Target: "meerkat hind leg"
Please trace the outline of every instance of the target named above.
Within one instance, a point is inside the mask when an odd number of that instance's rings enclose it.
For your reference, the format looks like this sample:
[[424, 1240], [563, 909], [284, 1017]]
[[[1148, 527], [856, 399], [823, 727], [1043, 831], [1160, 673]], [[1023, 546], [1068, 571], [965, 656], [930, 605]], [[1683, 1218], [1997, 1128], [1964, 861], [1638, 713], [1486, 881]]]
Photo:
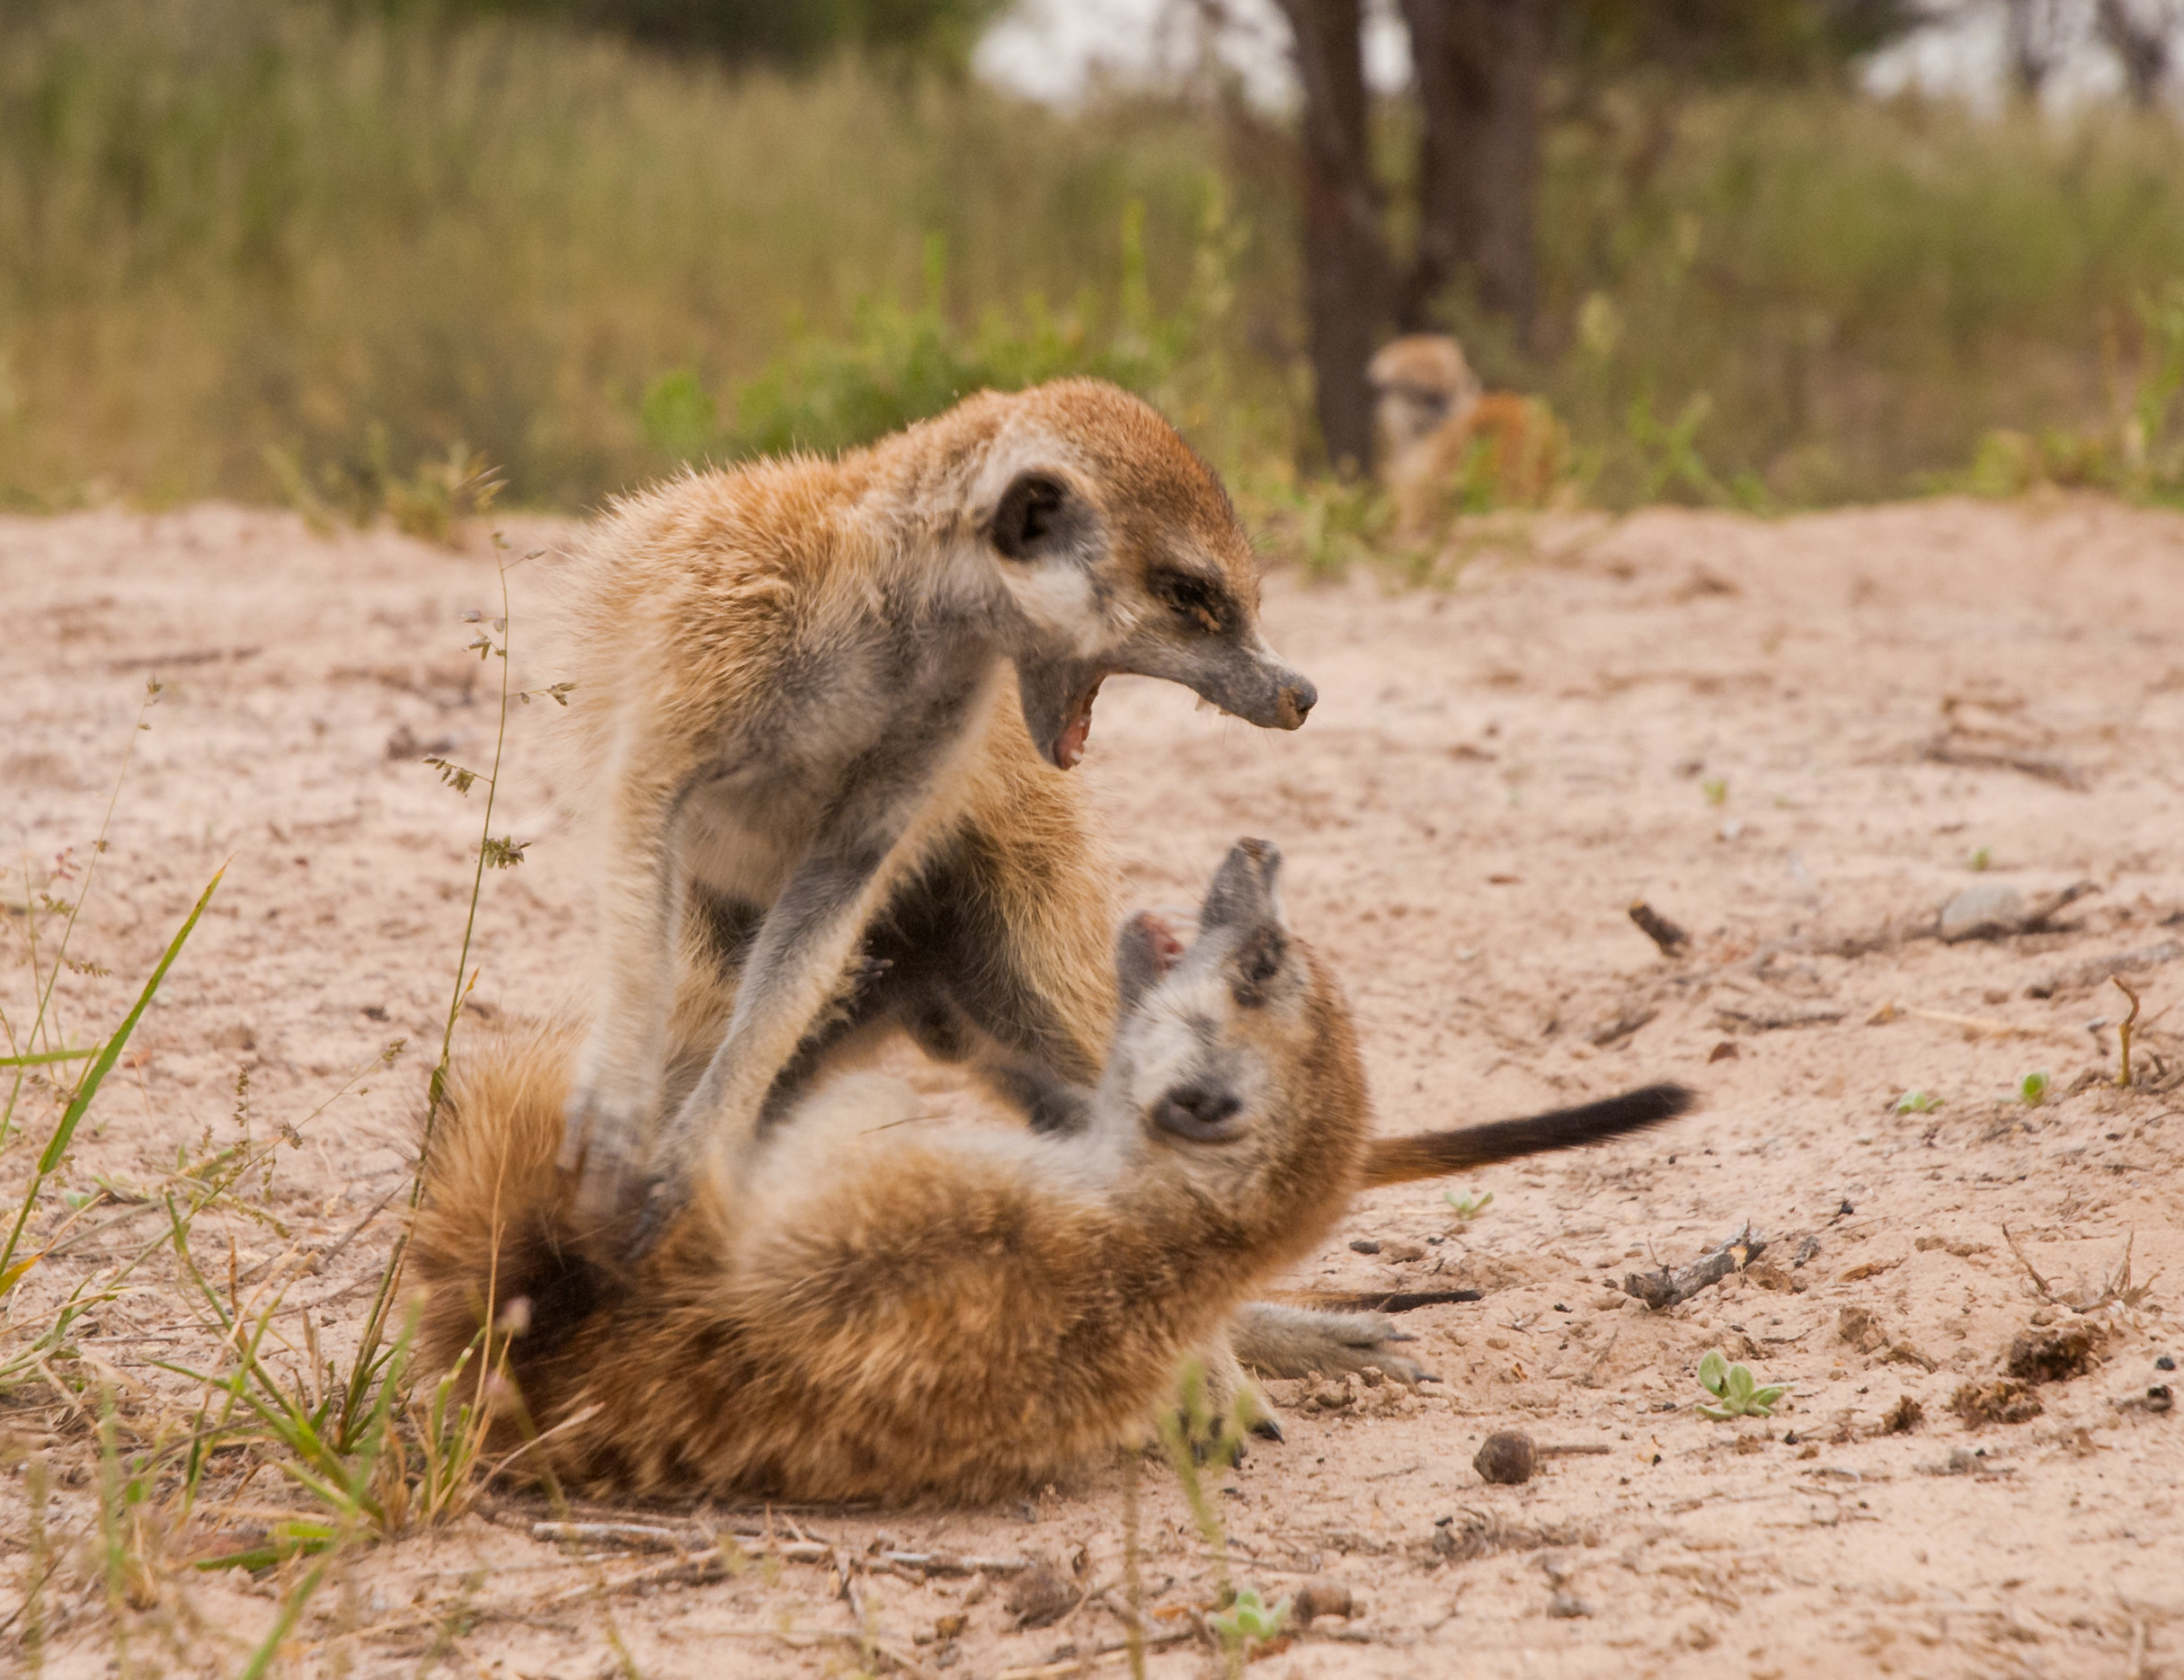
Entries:
[[1240, 1309], [1232, 1321], [1230, 1342], [1240, 1364], [1270, 1377], [1292, 1378], [1318, 1374], [1333, 1376], [1373, 1367], [1407, 1384], [1433, 1379], [1414, 1359], [1393, 1350], [1392, 1344], [1415, 1340], [1386, 1313], [1325, 1311], [1270, 1302], [1250, 1302]]

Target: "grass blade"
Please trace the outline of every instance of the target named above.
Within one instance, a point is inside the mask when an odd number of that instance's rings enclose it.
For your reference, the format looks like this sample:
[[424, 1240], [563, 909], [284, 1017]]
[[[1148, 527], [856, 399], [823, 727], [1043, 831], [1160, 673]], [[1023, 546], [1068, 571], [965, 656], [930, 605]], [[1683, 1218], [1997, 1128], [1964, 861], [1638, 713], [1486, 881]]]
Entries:
[[95, 1045], [85, 1048], [0, 1057], [0, 1068], [18, 1068], [44, 1065], [89, 1058], [102, 1053], [105, 1046]]
[[44, 1179], [60, 1165], [76, 1128], [183, 947], [224, 876], [225, 866], [213, 876], [160, 958], [132, 1009], [99, 1052], [84, 1076], [40, 1157], [22, 1201], [4, 1248], [0, 1249], [0, 1276], [8, 1276], [21, 1235]]

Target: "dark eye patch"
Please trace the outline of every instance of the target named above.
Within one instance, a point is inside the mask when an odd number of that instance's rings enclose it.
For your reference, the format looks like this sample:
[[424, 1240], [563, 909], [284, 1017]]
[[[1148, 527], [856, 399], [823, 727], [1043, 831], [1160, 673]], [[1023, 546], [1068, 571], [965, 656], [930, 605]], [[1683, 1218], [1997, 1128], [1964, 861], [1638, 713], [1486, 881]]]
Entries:
[[1286, 958], [1286, 938], [1279, 929], [1268, 928], [1257, 933], [1237, 955], [1230, 991], [1239, 1007], [1253, 1008], [1265, 1003], [1267, 988], [1280, 973]]
[[1210, 634], [1219, 634], [1227, 628], [1234, 617], [1234, 603], [1220, 586], [1200, 576], [1177, 571], [1158, 570], [1148, 577], [1148, 591], [1176, 616]]

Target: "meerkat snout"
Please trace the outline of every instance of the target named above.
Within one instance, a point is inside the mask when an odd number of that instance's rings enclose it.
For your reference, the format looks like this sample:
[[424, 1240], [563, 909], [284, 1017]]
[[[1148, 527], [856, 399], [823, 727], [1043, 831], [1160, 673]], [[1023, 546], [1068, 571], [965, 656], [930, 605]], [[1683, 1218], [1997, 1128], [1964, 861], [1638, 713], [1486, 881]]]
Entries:
[[1161, 1129], [1191, 1142], [1220, 1142], [1239, 1135], [1244, 1129], [1243, 1102], [1232, 1090], [1194, 1084], [1169, 1089], [1154, 1106], [1152, 1118]]

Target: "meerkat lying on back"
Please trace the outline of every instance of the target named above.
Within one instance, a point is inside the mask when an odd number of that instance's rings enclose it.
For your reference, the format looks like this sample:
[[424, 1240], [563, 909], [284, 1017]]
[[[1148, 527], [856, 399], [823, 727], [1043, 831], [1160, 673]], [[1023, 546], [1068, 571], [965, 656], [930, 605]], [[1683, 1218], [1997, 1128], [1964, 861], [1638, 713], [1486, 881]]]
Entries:
[[[1247, 541], [1215, 476], [1150, 407], [1108, 385], [1070, 380], [1006, 396], [990, 393], [839, 461], [805, 458], [685, 477], [617, 505], [573, 570], [572, 721], [602, 832], [599, 998], [571, 1082], [559, 1160], [578, 1178], [582, 1221], [640, 1248], [666, 1210], [635, 1218], [649, 1183], [687, 1183], [711, 1138], [747, 1132], [852, 1036], [901, 1024], [937, 1054], [972, 1057], [1044, 1125], [1069, 1121], [1045, 1104], [1044, 1071], [1091, 1081], [1114, 1009], [1104, 952], [1114, 921], [1111, 869], [1063, 772], [1083, 751], [1101, 679], [1123, 671], [1170, 679], [1258, 725], [1297, 728], [1315, 703], [1313, 686], [1274, 655], [1256, 625], [1257, 575]], [[720, 1046], [672, 1112], [662, 1111], [675, 953], [691, 919], [740, 977]]]
[[[1374, 356], [1367, 371], [1386, 448], [1382, 477], [1396, 504], [1396, 535], [1407, 543], [1430, 539], [1447, 511], [1451, 491], [1460, 490], [1482, 469], [1489, 476], [1495, 502], [1506, 505], [1539, 505], [1551, 493], [1561, 467], [1565, 439], [1561, 429], [1543, 403], [1510, 392], [1486, 393], [1456, 340], [1445, 334], [1413, 334], [1393, 340]], [[1483, 463], [1476, 458], [1481, 448], [1490, 453]]]
[[[428, 1295], [421, 1352], [431, 1369], [446, 1369], [489, 1321], [537, 1445], [528, 1462], [582, 1484], [799, 1498], [986, 1498], [1047, 1480], [1100, 1449], [1141, 1437], [1187, 1357], [1217, 1337], [1256, 1283], [1316, 1248], [1372, 1171], [1369, 1104], [1349, 1014], [1334, 980], [1283, 918], [1273, 847], [1244, 840], [1215, 874], [1188, 950], [1150, 915], [1123, 928], [1114, 966], [1122, 1012], [1104, 1071], [1074, 1133], [1058, 1137], [919, 1118], [909, 1088], [868, 1075], [838, 1080], [764, 1129], [747, 1122], [704, 1167], [656, 1247], [626, 1274], [585, 1259], [569, 1181], [555, 1166], [576, 1046], [568, 1031], [513, 1037], [459, 1067], [432, 1154], [411, 1253]], [[723, 1027], [715, 987], [688, 990], [675, 1028], [682, 1050], [701, 1059]], [[1662, 1087], [1642, 1121], [1627, 1104], [1587, 1138], [1665, 1117], [1688, 1097]], [[1505, 1125], [1488, 1159], [1515, 1139]]]

